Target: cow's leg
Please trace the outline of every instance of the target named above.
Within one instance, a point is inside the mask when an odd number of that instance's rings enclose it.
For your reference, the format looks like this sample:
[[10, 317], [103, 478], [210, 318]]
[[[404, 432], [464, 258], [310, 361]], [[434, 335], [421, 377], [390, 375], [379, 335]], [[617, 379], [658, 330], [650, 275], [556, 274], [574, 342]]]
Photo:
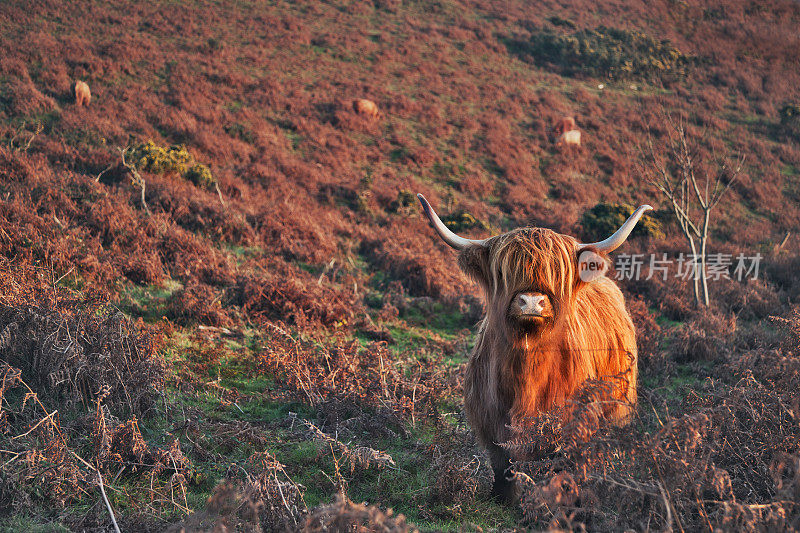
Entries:
[[499, 446], [492, 444], [488, 449], [494, 474], [494, 481], [491, 495], [495, 500], [503, 502], [510, 503], [515, 499], [515, 484], [509, 456], [507, 452]]

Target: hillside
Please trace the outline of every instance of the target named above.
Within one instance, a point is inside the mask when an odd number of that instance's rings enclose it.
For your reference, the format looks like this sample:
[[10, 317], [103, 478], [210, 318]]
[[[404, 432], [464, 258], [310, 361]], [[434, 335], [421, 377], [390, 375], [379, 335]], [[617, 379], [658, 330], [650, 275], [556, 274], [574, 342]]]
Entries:
[[[525, 527], [603, 530], [662, 528], [800, 528], [800, 447], [796, 304], [800, 219], [800, 121], [800, 3], [789, 1], [575, 3], [467, 0], [58, 2], [0, 4], [0, 362], [4, 376], [0, 390], [0, 517], [0, 527], [107, 530], [112, 523], [97, 487], [98, 471], [123, 530], [163, 530], [174, 523], [201, 530], [222, 519], [241, 529], [321, 528], [332, 520], [396, 520], [381, 514], [389, 507], [423, 530]], [[759, 279], [710, 281], [711, 309], [696, 309], [686, 279], [621, 281], [640, 340], [639, 412], [629, 431], [605, 427], [595, 440], [569, 439], [564, 428], [541, 427], [571, 445], [523, 465], [531, 480], [520, 506], [504, 507], [487, 500], [491, 471], [462, 416], [462, 372], [482, 308], [478, 288], [455, 265], [455, 254], [432, 232], [413, 195], [422, 192], [459, 233], [478, 238], [530, 224], [589, 240], [606, 237], [584, 214], [599, 204], [654, 205], [653, 232], [636, 234], [620, 252], [677, 256], [689, 251], [667, 203], [651, 185], [641, 151], [648, 137], [662, 150], [669, 134], [665, 113], [685, 119], [701, 165], [742, 153], [745, 166], [714, 213], [710, 247], [716, 253], [762, 255]], [[554, 145], [551, 127], [562, 116], [574, 116], [584, 138], [581, 149]], [[77, 107], [71, 89], [78, 78], [91, 87], [91, 104]], [[375, 101], [381, 114], [371, 118], [353, 110], [357, 97]], [[337, 493], [378, 506], [364, 509], [333, 498]]]

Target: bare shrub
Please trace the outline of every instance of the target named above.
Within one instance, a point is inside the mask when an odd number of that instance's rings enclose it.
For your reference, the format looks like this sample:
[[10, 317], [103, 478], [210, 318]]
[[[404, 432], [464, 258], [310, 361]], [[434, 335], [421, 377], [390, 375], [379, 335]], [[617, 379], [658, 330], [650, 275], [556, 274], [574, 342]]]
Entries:
[[233, 289], [232, 299], [246, 313], [256, 318], [292, 322], [302, 327], [310, 323], [320, 323], [327, 326], [344, 325], [353, 317], [356, 305], [351, 294], [336, 292], [307, 278], [272, 277], [268, 278], [248, 276], [242, 276], [237, 281], [237, 286]]
[[310, 422], [304, 420], [304, 424], [308, 431], [308, 437], [322, 447], [327, 448], [331, 451], [337, 451], [341, 456], [350, 466], [351, 474], [357, 469], [367, 469], [373, 467], [379, 469], [396, 467], [395, 461], [388, 453], [373, 449], [367, 446], [348, 445], [326, 434]]
[[223, 295], [221, 291], [216, 291], [207, 284], [191, 283], [180, 289], [170, 298], [167, 311], [168, 317], [181, 325], [189, 325], [198, 324], [217, 327], [228, 327], [233, 324], [229, 312], [223, 308]]
[[[527, 520], [537, 527], [567, 527], [597, 530], [655, 527], [689, 530], [700, 528], [784, 529], [794, 527], [800, 517], [800, 511], [790, 496], [797, 491], [796, 453], [800, 434], [790, 421], [796, 416], [792, 406], [797, 384], [796, 373], [775, 365], [778, 355], [766, 350], [757, 358], [721, 364], [720, 374], [742, 376], [728, 385], [715, 380], [688, 395], [684, 401], [687, 413], [674, 417], [656, 412], [651, 406], [641, 406], [632, 424], [625, 428], [595, 427], [590, 416], [571, 424], [572, 430], [551, 421], [549, 426], [560, 430], [529, 435], [510, 444], [510, 448], [523, 456], [530, 448], [542, 450], [541, 438], [554, 440], [548, 455], [517, 463], [518, 476], [522, 483], [522, 507]], [[790, 376], [773, 389], [755, 378], [749, 368], [753, 366], [766, 370], [765, 380], [782, 375]], [[590, 440], [568, 436], [581, 436], [584, 429], [594, 434]]]
[[322, 505], [313, 510], [300, 531], [310, 533], [329, 531], [344, 531], [353, 530], [365, 532], [405, 533], [419, 530], [407, 524], [403, 514], [395, 515], [391, 509], [384, 511], [374, 505], [357, 504], [344, 497], [337, 495], [335, 502], [329, 505]]
[[482, 463], [479, 455], [465, 456], [460, 455], [461, 449], [454, 453], [440, 453], [435, 455], [431, 467], [433, 478], [435, 482], [431, 497], [434, 501], [443, 503], [447, 505], [460, 504], [467, 504], [479, 496], [479, 489], [489, 486], [491, 481], [486, 474], [488, 470]]
[[267, 452], [252, 455], [247, 461], [247, 469], [240, 472], [234, 471], [230, 472], [231, 477], [224, 480], [216, 486], [203, 511], [192, 513], [187, 519], [170, 527], [168, 531], [189, 533], [231, 531], [298, 531], [308, 511], [303, 496], [305, 488], [295, 483], [286, 473], [283, 465]]
[[726, 358], [733, 346], [733, 341], [736, 329], [736, 318], [732, 316], [726, 316], [707, 310], [700, 310], [691, 321], [686, 324], [679, 333], [672, 351], [677, 361], [684, 362], [695, 360], [711, 361]]
[[[282, 396], [302, 400], [316, 407], [328, 400], [337, 400], [329, 405], [333, 411], [351, 401], [362, 408], [377, 411], [388, 408], [397, 419], [415, 421], [426, 417], [437, 418], [436, 399], [453, 395], [454, 387], [449, 378], [449, 371], [435, 360], [419, 361], [401, 361], [389, 350], [384, 342], [374, 342], [362, 348], [356, 340], [339, 339], [332, 345], [325, 347], [316, 344], [312, 339], [302, 340], [296, 339], [281, 325], [270, 324], [271, 335], [265, 339], [265, 348], [259, 360], [259, 366], [262, 371], [273, 376], [282, 391]], [[330, 413], [337, 419], [339, 414]]]
[[62, 309], [2, 305], [0, 309], [0, 326], [7, 337], [3, 358], [8, 364], [22, 369], [23, 377], [49, 398], [72, 404], [93, 405], [96, 394], [103, 388], [108, 388], [106, 403], [116, 412], [143, 416], [154, 404], [163, 385], [163, 365], [155, 356], [155, 341], [151, 336], [137, 328], [113, 308], [97, 309], [87, 308], [72, 313]]

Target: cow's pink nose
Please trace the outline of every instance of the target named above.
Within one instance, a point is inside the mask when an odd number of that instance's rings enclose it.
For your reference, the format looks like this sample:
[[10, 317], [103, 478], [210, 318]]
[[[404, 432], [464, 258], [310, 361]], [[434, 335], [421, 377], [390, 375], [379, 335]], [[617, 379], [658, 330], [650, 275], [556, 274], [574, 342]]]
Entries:
[[520, 293], [517, 297], [517, 303], [520, 309], [522, 315], [541, 316], [544, 310], [544, 303], [547, 298], [547, 296], [541, 294], [527, 293]]

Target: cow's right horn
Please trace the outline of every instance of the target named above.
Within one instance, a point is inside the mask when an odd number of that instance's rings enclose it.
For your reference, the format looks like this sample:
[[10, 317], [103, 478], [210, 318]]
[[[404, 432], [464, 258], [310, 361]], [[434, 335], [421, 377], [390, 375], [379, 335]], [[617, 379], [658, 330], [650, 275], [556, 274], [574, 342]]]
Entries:
[[416, 194], [424, 210], [433, 227], [445, 243], [457, 250], [461, 250], [469, 246], [474, 245], [484, 246], [488, 239], [479, 240], [467, 239], [459, 236], [446, 227], [440, 219], [422, 194]]
[[602, 253], [610, 253], [624, 243], [632, 231], [643, 214], [647, 211], [654, 209], [649, 205], [642, 205], [631, 215], [615, 233], [605, 240], [594, 243], [584, 244], [580, 245], [580, 248], [593, 247]]

